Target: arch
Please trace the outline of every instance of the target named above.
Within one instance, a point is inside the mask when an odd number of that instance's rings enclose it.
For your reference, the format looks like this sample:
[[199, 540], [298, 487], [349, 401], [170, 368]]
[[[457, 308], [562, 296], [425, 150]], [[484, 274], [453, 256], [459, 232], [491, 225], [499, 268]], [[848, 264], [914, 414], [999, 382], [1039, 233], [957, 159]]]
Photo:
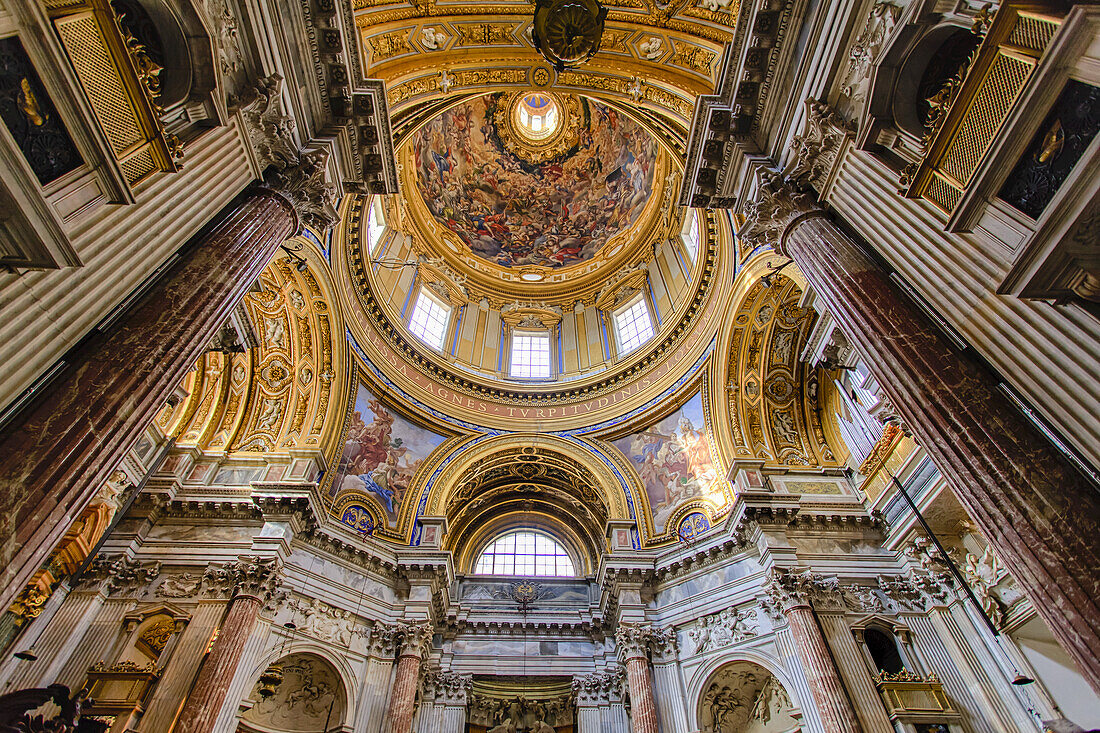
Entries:
[[[254, 670], [251, 677], [253, 683], [247, 696], [250, 706], [237, 717], [237, 730], [247, 733], [310, 733], [326, 725], [325, 730], [339, 727], [355, 718], [354, 700], [355, 678], [346, 660], [338, 656], [334, 658], [323, 647], [307, 642], [292, 643], [269, 652]], [[261, 673], [276, 666], [283, 678], [268, 698], [259, 695]]]
[[260, 276], [257, 290], [249, 293], [233, 318], [237, 333], [206, 351], [184, 382], [186, 397], [178, 407], [163, 412], [159, 425], [176, 438], [177, 444], [244, 458], [251, 454], [257, 458], [294, 449], [311, 449], [328, 453], [334, 450], [342, 424], [341, 406], [350, 390], [347, 375], [347, 350], [342, 311], [336, 304], [330, 271], [315, 235], [294, 237], [286, 243], [293, 253], [279, 252]]
[[540, 527], [564, 541], [582, 562], [577, 565], [578, 574], [592, 573], [605, 546], [604, 536], [608, 519], [630, 516], [623, 481], [600, 457], [596, 447], [575, 438], [541, 434], [509, 434], [474, 438], [448, 452], [413, 495], [421, 495], [422, 514], [447, 517], [449, 525], [446, 547], [454, 552], [459, 568], [470, 569], [476, 552], [493, 533], [525, 523]]
[[792, 686], [774, 660], [752, 651], [743, 651], [736, 654], [718, 658], [700, 668], [694, 673], [688, 700], [694, 729], [717, 733], [792, 733], [800, 730], [801, 708]]
[[725, 388], [713, 390], [712, 405], [717, 420], [720, 449], [730, 464], [744, 462], [790, 471], [839, 468], [838, 453], [830, 441], [835, 432], [825, 430], [820, 409], [823, 393], [832, 389], [826, 374], [801, 362], [801, 355], [817, 317], [811, 308], [801, 306], [806, 281], [793, 264], [786, 265], [781, 273], [773, 270], [786, 260], [770, 250], [751, 255], [735, 282], [732, 314], [719, 337], [724, 345], [713, 362], [712, 380]]

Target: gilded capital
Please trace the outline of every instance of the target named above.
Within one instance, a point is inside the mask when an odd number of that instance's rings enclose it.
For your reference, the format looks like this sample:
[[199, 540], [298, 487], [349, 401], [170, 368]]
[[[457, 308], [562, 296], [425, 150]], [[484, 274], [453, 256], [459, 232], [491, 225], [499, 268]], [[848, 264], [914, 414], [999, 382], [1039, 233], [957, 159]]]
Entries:
[[791, 225], [811, 215], [824, 215], [823, 211], [812, 192], [803, 190], [796, 182], [773, 170], [761, 169], [757, 175], [756, 201], [746, 206], [745, 215], [746, 219], [738, 234], [742, 242], [741, 251], [753, 249], [760, 246], [768, 246], [787, 256], [785, 239]]

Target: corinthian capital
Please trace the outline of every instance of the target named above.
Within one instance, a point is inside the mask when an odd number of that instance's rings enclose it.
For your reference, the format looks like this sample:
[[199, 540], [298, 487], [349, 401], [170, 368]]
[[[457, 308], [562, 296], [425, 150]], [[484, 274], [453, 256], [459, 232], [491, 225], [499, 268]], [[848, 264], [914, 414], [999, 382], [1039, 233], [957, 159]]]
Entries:
[[644, 624], [623, 624], [619, 625], [615, 638], [616, 647], [620, 658], [624, 660], [637, 657], [648, 657], [651, 651], [656, 654], [665, 657], [676, 655], [676, 635], [673, 629], [653, 626]]
[[760, 169], [757, 174], [757, 199], [746, 206], [745, 215], [746, 219], [738, 234], [742, 241], [741, 250], [745, 251], [766, 245], [785, 255], [785, 237], [788, 227], [797, 220], [809, 214], [824, 214], [813, 194], [803, 190], [793, 181], [772, 170]]
[[605, 702], [614, 697], [621, 697], [625, 673], [622, 667], [616, 667], [606, 672], [575, 676], [572, 681], [572, 689], [577, 698], [578, 702]]
[[204, 590], [208, 593], [228, 597], [247, 595], [256, 597], [265, 603], [274, 596], [282, 579], [282, 570], [280, 562], [275, 558], [265, 558], [245, 555], [239, 557], [237, 561], [221, 564], [211, 564], [206, 570], [203, 577]]
[[266, 184], [289, 201], [298, 215], [300, 223], [323, 231], [335, 225], [338, 219], [335, 209], [338, 194], [336, 186], [328, 181], [327, 168], [328, 153], [323, 150], [301, 151], [294, 137], [295, 121], [283, 110], [281, 94], [282, 78], [276, 73], [259, 80], [240, 106], [240, 111], [244, 126]]
[[98, 554], [80, 577], [81, 584], [90, 585], [101, 584], [102, 589], [109, 595], [118, 595], [135, 592], [153, 582], [159, 576], [161, 564], [155, 561], [138, 561], [121, 554], [112, 555]]
[[830, 608], [842, 608], [843, 599], [838, 578], [818, 574], [809, 569], [801, 571], [773, 570], [771, 576], [763, 588], [764, 593], [763, 604], [774, 616], [777, 612], [786, 613], [797, 606], [824, 605]]
[[464, 705], [472, 686], [472, 675], [443, 670], [432, 670], [425, 674], [423, 685], [425, 697], [434, 697], [435, 701], [453, 705]]
[[426, 622], [412, 624], [399, 622], [394, 626], [394, 631], [400, 646], [400, 656], [416, 656], [422, 658], [426, 655], [431, 646], [431, 641], [434, 631], [432, 623]]

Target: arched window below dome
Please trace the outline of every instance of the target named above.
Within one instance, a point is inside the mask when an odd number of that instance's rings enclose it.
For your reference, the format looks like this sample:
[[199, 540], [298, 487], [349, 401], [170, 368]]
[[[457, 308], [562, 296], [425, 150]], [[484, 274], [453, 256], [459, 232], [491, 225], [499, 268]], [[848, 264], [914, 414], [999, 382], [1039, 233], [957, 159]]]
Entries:
[[511, 530], [496, 538], [485, 547], [474, 566], [474, 575], [502, 575], [544, 577], [576, 577], [575, 563], [562, 544], [549, 535], [531, 530]]

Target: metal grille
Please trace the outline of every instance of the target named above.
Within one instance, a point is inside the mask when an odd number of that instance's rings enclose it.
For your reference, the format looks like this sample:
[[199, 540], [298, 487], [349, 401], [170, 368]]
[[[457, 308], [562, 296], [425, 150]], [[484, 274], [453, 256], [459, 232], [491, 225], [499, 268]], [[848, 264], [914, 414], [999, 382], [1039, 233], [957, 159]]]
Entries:
[[941, 177], [937, 175], [933, 175], [930, 180], [925, 194], [925, 198], [947, 213], [951, 213], [957, 205], [962, 193]]
[[147, 145], [121, 163], [121, 168], [126, 179], [130, 184], [134, 184], [159, 168], [153, 158], [151, 147]]
[[84, 88], [116, 156], [120, 156], [130, 148], [144, 139], [135, 114], [118, 71], [106, 47], [94, 17], [89, 13], [65, 17], [56, 21], [56, 26]]
[[1030, 49], [1037, 52], [1043, 51], [1058, 28], [1058, 24], [1046, 19], [1021, 14], [1008, 40], [1009, 44]]
[[965, 186], [970, 180], [981, 159], [1027, 79], [1032, 67], [1021, 60], [1001, 54], [995, 59], [986, 78], [965, 114], [940, 167], [943, 172]]

